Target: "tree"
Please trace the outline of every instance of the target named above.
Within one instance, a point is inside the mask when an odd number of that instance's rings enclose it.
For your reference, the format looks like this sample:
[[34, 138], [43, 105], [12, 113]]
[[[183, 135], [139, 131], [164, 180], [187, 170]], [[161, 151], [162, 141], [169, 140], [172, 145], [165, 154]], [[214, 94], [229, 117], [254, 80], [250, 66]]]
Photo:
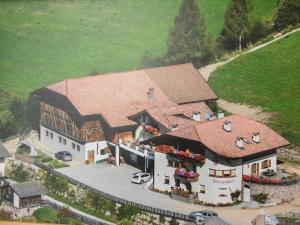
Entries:
[[247, 36], [247, 32], [249, 24], [249, 13], [252, 8], [252, 0], [230, 0], [225, 16], [224, 27], [222, 31], [218, 40], [222, 48], [228, 50], [234, 50], [238, 48], [240, 51], [246, 44], [245, 40]]
[[289, 26], [295, 26], [300, 23], [300, 1], [298, 0], [282, 0], [279, 6], [274, 24], [276, 30], [279, 31], [280, 31]]
[[133, 206], [127, 205], [129, 204], [123, 204], [125, 205], [121, 205], [118, 209], [118, 220], [129, 219], [133, 219], [133, 217], [137, 215], [140, 211], [139, 209]]
[[19, 99], [15, 97], [16, 98], [13, 98], [9, 104], [9, 109], [11, 112], [13, 116], [16, 120], [20, 120], [24, 115], [25, 111], [25, 108], [23, 102]]
[[27, 112], [27, 117], [29, 124], [33, 130], [39, 130], [39, 125], [40, 125], [39, 121], [40, 117], [40, 103], [37, 97], [33, 96], [31, 96], [28, 98], [27, 105], [27, 109], [26, 114]]
[[197, 67], [207, 64], [214, 59], [213, 49], [214, 47], [214, 42], [210, 35], [207, 33], [206, 28], [204, 17], [201, 13], [196, 0], [182, 0], [179, 12], [175, 19], [174, 24], [170, 30], [167, 42], [167, 50], [166, 54], [162, 57], [155, 58], [151, 57], [144, 57], [142, 60], [143, 65], [148, 66], [154, 66], [169, 65], [183, 63], [193, 63]]
[[0, 138], [6, 138], [16, 134], [17, 132], [17, 128], [16, 124], [12, 115], [11, 112], [5, 111], [0, 113]]
[[174, 24], [169, 34], [168, 41], [168, 48], [166, 56], [166, 60], [167, 64], [181, 63], [192, 62], [196, 66], [201, 65], [204, 58], [212, 58], [211, 45], [210, 43], [211, 39], [207, 36], [206, 27], [203, 15], [201, 13], [197, 3], [195, 0], [183, 0], [177, 16], [176, 16]]

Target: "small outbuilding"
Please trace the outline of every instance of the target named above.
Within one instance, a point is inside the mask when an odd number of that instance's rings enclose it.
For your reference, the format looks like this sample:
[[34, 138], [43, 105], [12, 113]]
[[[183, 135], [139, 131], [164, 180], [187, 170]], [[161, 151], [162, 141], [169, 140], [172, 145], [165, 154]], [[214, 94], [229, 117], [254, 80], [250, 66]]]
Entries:
[[44, 195], [45, 191], [43, 187], [42, 187], [40, 183], [32, 181], [24, 182], [17, 183], [17, 182], [8, 181], [7, 184], [4, 189], [4, 200], [9, 203], [16, 208], [20, 209], [21, 208], [30, 208], [38, 206], [40, 206], [42, 202], [42, 195]]

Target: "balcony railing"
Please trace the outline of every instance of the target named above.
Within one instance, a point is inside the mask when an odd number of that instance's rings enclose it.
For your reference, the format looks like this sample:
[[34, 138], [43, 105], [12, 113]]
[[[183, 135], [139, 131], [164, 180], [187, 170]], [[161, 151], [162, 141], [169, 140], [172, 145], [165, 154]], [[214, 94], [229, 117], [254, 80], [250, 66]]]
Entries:
[[195, 182], [199, 180], [199, 174], [191, 170], [189, 170], [185, 168], [175, 169], [175, 173], [174, 175], [175, 179], [178, 179], [190, 182]]

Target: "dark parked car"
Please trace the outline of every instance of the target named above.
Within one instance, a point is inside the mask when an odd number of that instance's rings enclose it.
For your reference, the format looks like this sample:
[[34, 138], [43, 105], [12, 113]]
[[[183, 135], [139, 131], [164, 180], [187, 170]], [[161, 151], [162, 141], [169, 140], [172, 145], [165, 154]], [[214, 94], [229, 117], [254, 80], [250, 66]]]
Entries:
[[276, 174], [276, 172], [272, 169], [267, 169], [266, 171], [262, 172], [262, 175], [267, 176], [272, 176]]
[[72, 157], [71, 153], [70, 153], [67, 151], [62, 151], [55, 153], [55, 158], [59, 159], [63, 161], [72, 161]]

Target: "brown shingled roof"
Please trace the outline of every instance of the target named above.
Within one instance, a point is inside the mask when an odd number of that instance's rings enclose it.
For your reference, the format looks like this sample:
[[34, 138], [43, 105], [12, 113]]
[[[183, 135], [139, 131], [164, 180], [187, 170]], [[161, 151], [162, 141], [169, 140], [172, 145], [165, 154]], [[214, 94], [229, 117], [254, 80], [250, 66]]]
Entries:
[[194, 102], [208, 100], [213, 100], [218, 98], [217, 96], [207, 83], [200, 73], [194, 67], [191, 63], [183, 64], [163, 67], [144, 69], [147, 74], [161, 89], [170, 99], [179, 104], [184, 103]]
[[[58, 93], [67, 97], [82, 116], [101, 114], [112, 127], [125, 126], [134, 124], [134, 122], [126, 118], [144, 109], [158, 108], [175, 106], [179, 103], [208, 100], [217, 98], [204, 79], [191, 64], [178, 65], [149, 69], [135, 71], [114, 73], [110, 74], [86, 77], [67, 80], [48, 86], [47, 89]], [[147, 94], [150, 88], [154, 88], [155, 100], [150, 100]]]
[[200, 112], [201, 114], [201, 122], [205, 121], [204, 116], [205, 113], [208, 112], [212, 114], [211, 110], [209, 108], [206, 104], [202, 102], [197, 102], [199, 103], [194, 103], [181, 105], [171, 106], [173, 107], [158, 108], [146, 110], [149, 115], [155, 120], [161, 124], [165, 127], [170, 130], [172, 129], [174, 125], [178, 125], [177, 129], [183, 128], [184, 127], [193, 125], [200, 122], [193, 121], [192, 117], [193, 113], [196, 112]]
[[[211, 150], [215, 152], [220, 155], [231, 158], [238, 158], [243, 157], [257, 153], [266, 151], [274, 149], [285, 146], [289, 144], [289, 142], [267, 126], [259, 122], [245, 118], [239, 115], [233, 115], [226, 118], [215, 120], [204, 123], [199, 123], [193, 126], [188, 127], [168, 133], [167, 135], [179, 137], [192, 140], [197, 141], [201, 143]], [[244, 149], [240, 149], [235, 145], [236, 137], [242, 137], [247, 139], [250, 143], [248, 144], [244, 142]], [[251, 138], [254, 132], [260, 132], [260, 143], [256, 144]], [[231, 132], [226, 132], [223, 128], [223, 123], [227, 121], [231, 122], [232, 130]]]

